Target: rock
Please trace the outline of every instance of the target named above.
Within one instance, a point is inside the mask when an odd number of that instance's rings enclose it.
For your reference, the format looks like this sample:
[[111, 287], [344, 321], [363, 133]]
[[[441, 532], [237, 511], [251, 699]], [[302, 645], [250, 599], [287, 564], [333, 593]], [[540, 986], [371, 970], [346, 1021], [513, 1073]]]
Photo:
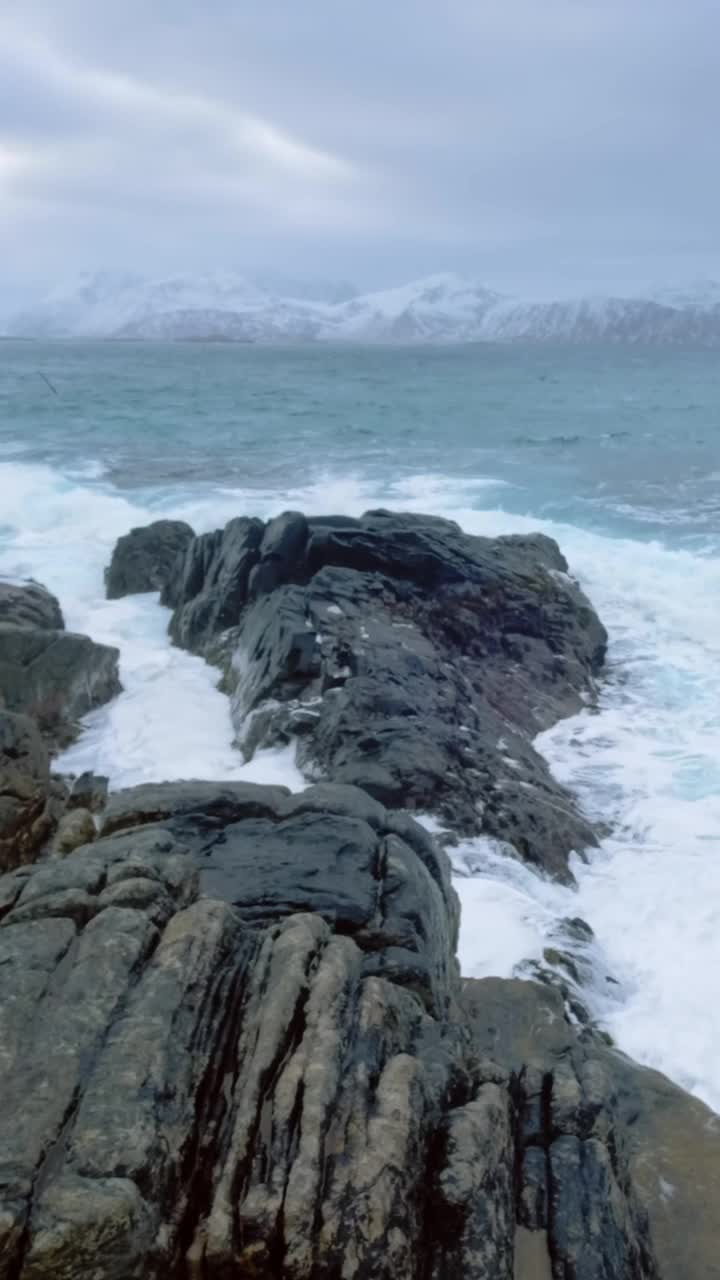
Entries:
[[110, 797], [103, 816], [102, 833], [106, 835], [151, 823], [159, 823], [197, 816], [203, 827], [221, 829], [225, 825], [246, 818], [278, 817], [282, 810], [283, 801], [291, 794], [288, 788], [244, 783], [219, 783], [191, 781], [173, 783], [145, 784], [115, 792]]
[[1, 1280], [162, 1280], [270, 1276], [299, 1280], [490, 1280], [537, 1280], [575, 1276], [580, 1280], [704, 1280], [717, 1274], [717, 1135], [700, 1105], [569, 1025], [559, 993], [526, 981], [459, 982], [454, 956], [458, 912], [446, 857], [423, 829], [353, 788], [322, 784], [299, 795], [241, 784], [192, 783], [133, 789], [113, 811], [114, 833], [67, 857], [0, 877], [0, 1276]]
[[310, 781], [326, 779], [363, 788], [384, 806], [434, 813], [459, 836], [483, 834], [508, 842], [521, 858], [563, 880], [570, 880], [569, 855], [597, 842], [595, 831], [531, 745], [535, 735], [589, 700], [605, 654], [606, 634], [586, 598], [568, 575], [566, 563], [555, 543], [544, 535], [493, 539], [469, 537], [452, 522], [432, 517], [374, 511], [357, 520], [308, 518], [291, 511], [265, 525], [256, 520], [234, 519], [224, 530], [193, 539], [163, 591], [163, 601], [175, 609], [169, 628], [175, 641], [221, 666], [241, 749], [249, 760], [258, 748], [297, 741], [298, 763]]
[[57, 854], [63, 856], [84, 845], [92, 843], [96, 837], [96, 829], [92, 814], [88, 809], [76, 808], [64, 814], [60, 820], [53, 842], [53, 851]]
[[64, 630], [64, 622], [59, 603], [43, 586], [31, 580], [0, 580], [0, 624], [51, 630]]
[[[0, 1046], [4, 1085], [0, 1124], [0, 1277], [16, 1274], [35, 1280], [81, 1280], [178, 1275], [199, 1268], [209, 1277], [238, 1273], [341, 1276], [352, 1258], [357, 1275], [413, 1276], [419, 1261], [424, 1179], [431, 1140], [452, 1077], [455, 1035], [444, 1019], [457, 979], [453, 956], [457, 909], [443, 858], [446, 897], [412, 850], [383, 854], [387, 840], [399, 841], [380, 806], [347, 788], [338, 788], [338, 813], [332, 814], [333, 787], [303, 798], [275, 795], [276, 818], [240, 817], [239, 787], [209, 850], [157, 825], [126, 828], [21, 879], [0, 878], [0, 903], [10, 904], [0, 922]], [[400, 979], [397, 959], [382, 973], [381, 955], [414, 945], [433, 1009]], [[237, 908], [215, 896], [198, 897], [198, 877], [225, 859]], [[159, 802], [153, 808], [201, 837], [202, 813], [179, 813], [177, 797]], [[290, 886], [293, 862], [298, 891], [283, 903], [278, 885]], [[276, 864], [276, 886], [252, 865]], [[411, 905], [408, 878], [416, 877], [419, 898]], [[248, 857], [238, 864], [243, 826]], [[261, 789], [247, 787], [251, 810]], [[299, 893], [310, 910], [295, 912]], [[319, 858], [330, 878], [319, 879]], [[377, 864], [362, 873], [362, 858]]]
[[233, 663], [236, 684], [232, 704], [235, 723], [241, 727], [247, 716], [268, 699], [278, 699], [285, 702], [304, 691], [310, 681], [321, 673], [321, 656], [315, 629], [310, 624], [306, 616], [305, 592], [300, 587], [282, 586], [270, 597], [264, 598], [248, 610], [243, 624], [241, 644], [235, 652]]
[[237, 625], [248, 598], [248, 585], [250, 574], [260, 558], [260, 547], [265, 527], [260, 520], [239, 518], [229, 522], [224, 530], [198, 536], [188, 546], [184, 559], [177, 564], [162, 593], [161, 601], [175, 610], [170, 626], [170, 634], [178, 644], [195, 652], [201, 652], [204, 646], [228, 629]]
[[248, 582], [248, 591], [251, 598], [269, 594], [278, 586], [292, 582], [295, 576], [304, 577], [304, 556], [309, 534], [308, 522], [303, 514], [295, 512], [287, 512], [267, 524], [260, 546], [260, 560], [251, 572]]
[[698, 1101], [657, 1073], [637, 1065], [595, 1035], [580, 1035], [567, 1019], [561, 995], [547, 986], [515, 980], [490, 979], [464, 982], [462, 1006], [471, 1021], [478, 1053], [488, 1054], [510, 1073], [520, 1118], [521, 1224], [527, 1234], [521, 1247], [525, 1255], [531, 1238], [537, 1256], [544, 1236], [558, 1273], [586, 1277], [662, 1275], [663, 1280], [716, 1280], [720, 1275], [720, 1235], [716, 1208], [720, 1191], [720, 1120]]
[[45, 588], [33, 581], [0, 581], [0, 707], [33, 717], [51, 748], [67, 745], [77, 733], [79, 720], [90, 711], [114, 697], [120, 690], [117, 649], [94, 643], [88, 637], [66, 632], [59, 603]]
[[51, 832], [54, 819], [53, 807], [51, 802], [49, 766], [47, 752], [35, 724], [27, 717], [0, 711], [0, 872], [5, 872], [33, 860]]
[[352, 936], [367, 955], [367, 973], [392, 972], [394, 981], [412, 988], [427, 1005], [448, 1004], [456, 971], [455, 953], [459, 906], [450, 882], [447, 859], [413, 822], [406, 827], [360, 791], [328, 784], [295, 796], [284, 788], [242, 783], [219, 784], [194, 782], [135, 787], [111, 796], [103, 821], [102, 835], [125, 832], [149, 823], [160, 824], [196, 856], [203, 893], [232, 904], [246, 923], [264, 927], [295, 912], [314, 912], [338, 931]]
[[194, 536], [192, 528], [186, 522], [171, 520], [159, 520], [148, 526], [134, 529], [119, 539], [114, 550], [111, 562], [105, 573], [107, 599], [115, 599], [130, 594], [161, 591], [170, 577], [176, 561], [183, 556]]
[[432, 1280], [454, 1280], [458, 1277], [505, 1277], [510, 1280], [513, 1275], [515, 1229], [513, 1117], [511, 1100], [507, 1089], [493, 1082], [481, 1084], [473, 1101], [449, 1111], [440, 1131], [441, 1155], [433, 1196], [432, 1212], [440, 1225], [442, 1245], [430, 1274]]
[[90, 711], [112, 699], [120, 692], [117, 649], [96, 643], [85, 636], [42, 628], [21, 627], [2, 622], [0, 626], [0, 704], [9, 710], [32, 716], [51, 745], [66, 745], [77, 733], [79, 720]]
[[108, 794], [108, 778], [91, 773], [86, 771], [74, 780], [67, 802], [68, 809], [87, 809], [94, 813], [100, 812], [106, 806]]

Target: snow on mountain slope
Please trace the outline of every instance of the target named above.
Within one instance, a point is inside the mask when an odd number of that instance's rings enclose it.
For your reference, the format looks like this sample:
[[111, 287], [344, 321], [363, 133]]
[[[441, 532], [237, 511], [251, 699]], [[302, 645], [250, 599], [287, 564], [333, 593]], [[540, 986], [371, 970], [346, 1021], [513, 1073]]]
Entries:
[[75, 284], [55, 290], [37, 307], [14, 318], [11, 331], [21, 336], [68, 337], [74, 336], [103, 337], [114, 336], [127, 325], [139, 326], [165, 313], [213, 309], [244, 312], [262, 306], [267, 300], [267, 294], [243, 276], [227, 273], [199, 276], [177, 276], [148, 281], [139, 276], [102, 273], [83, 276]]
[[319, 307], [291, 300], [267, 301], [262, 300], [241, 310], [223, 309], [217, 306], [179, 307], [154, 313], [146, 312], [134, 316], [110, 335], [119, 339], [134, 340], [187, 340], [264, 341], [313, 340], [318, 337], [322, 319]]
[[10, 335], [38, 337], [81, 337], [172, 340], [430, 342], [537, 342], [693, 344], [720, 347], [720, 287], [714, 283], [644, 298], [596, 298], [528, 303], [504, 297], [455, 274], [434, 275], [400, 287], [356, 295], [351, 286], [285, 281], [276, 276], [249, 276], [228, 272], [196, 276], [182, 275], [152, 280], [108, 273], [84, 277], [72, 287], [53, 291], [42, 303], [13, 319], [5, 328]]
[[500, 301], [500, 295], [452, 274], [439, 274], [400, 287], [359, 296], [333, 311], [321, 328], [321, 336], [340, 339], [359, 338], [377, 340], [469, 341], [475, 339], [486, 313]]
[[650, 300], [614, 298], [596, 298], [557, 302], [527, 304], [508, 302], [499, 304], [487, 315], [481, 338], [490, 341], [511, 341], [633, 344], [678, 345], [690, 343], [712, 346], [720, 346], [720, 308], [703, 310], [696, 307], [676, 308]]

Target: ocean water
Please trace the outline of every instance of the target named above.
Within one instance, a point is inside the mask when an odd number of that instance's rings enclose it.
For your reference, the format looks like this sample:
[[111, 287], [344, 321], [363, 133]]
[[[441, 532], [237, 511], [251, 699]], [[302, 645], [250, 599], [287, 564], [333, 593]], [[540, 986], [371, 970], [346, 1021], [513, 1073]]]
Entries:
[[554, 941], [562, 918], [581, 915], [595, 931], [588, 1002], [623, 1050], [670, 1075], [720, 1112], [720, 1019], [714, 998], [720, 962], [720, 365], [710, 352], [498, 347], [425, 349], [0, 343], [0, 347], [0, 574], [33, 575], [59, 595], [69, 626], [120, 646], [124, 694], [89, 718], [83, 736], [59, 762], [67, 771], [90, 767], [109, 774], [115, 787], [152, 779], [242, 777], [303, 786], [290, 751], [263, 753], [245, 768], [234, 750], [227, 700], [215, 689], [216, 672], [166, 641], [167, 615], [154, 595], [104, 601], [102, 572], [118, 535], [161, 514], [186, 518], [200, 532], [239, 514], [271, 515], [288, 508], [355, 514], [377, 504], [446, 515], [477, 534], [541, 529], [556, 538], [610, 631], [609, 663], [598, 706], [556, 726], [538, 741], [557, 776], [575, 789], [587, 811], [611, 823], [611, 834], [586, 862], [578, 851], [575, 890], [555, 885], [508, 858], [489, 841], [471, 841], [454, 853], [463, 908], [461, 964], [472, 975], [520, 973]]

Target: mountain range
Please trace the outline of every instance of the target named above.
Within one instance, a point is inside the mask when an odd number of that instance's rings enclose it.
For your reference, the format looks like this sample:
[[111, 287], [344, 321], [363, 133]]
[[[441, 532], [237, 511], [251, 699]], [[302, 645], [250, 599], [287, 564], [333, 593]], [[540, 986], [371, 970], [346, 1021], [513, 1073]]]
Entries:
[[54, 290], [34, 306], [7, 319], [0, 327], [6, 336], [33, 338], [92, 338], [138, 340], [325, 341], [462, 343], [500, 341], [699, 345], [720, 348], [720, 284], [708, 280], [683, 288], [659, 290], [640, 297], [595, 297], [528, 302], [500, 294], [466, 278], [447, 273], [426, 277], [397, 288], [361, 293], [348, 284], [309, 283], [266, 274], [258, 277], [227, 272], [204, 275], [181, 275], [152, 279], [132, 274], [103, 273], [83, 276], [68, 286]]

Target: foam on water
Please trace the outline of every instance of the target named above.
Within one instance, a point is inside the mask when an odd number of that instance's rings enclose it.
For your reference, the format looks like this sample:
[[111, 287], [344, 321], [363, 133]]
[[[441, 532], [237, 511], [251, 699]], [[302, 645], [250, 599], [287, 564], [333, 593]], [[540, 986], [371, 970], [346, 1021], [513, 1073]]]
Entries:
[[533, 517], [477, 508], [496, 492], [486, 478], [459, 484], [436, 475], [411, 477], [379, 488], [361, 477], [322, 476], [316, 484], [285, 490], [159, 491], [133, 503], [92, 477], [65, 479], [48, 468], [15, 462], [0, 464], [0, 572], [35, 576], [59, 595], [69, 626], [121, 647], [124, 695], [89, 719], [87, 732], [60, 763], [69, 770], [90, 767], [109, 773], [114, 785], [176, 777], [244, 777], [302, 785], [290, 753], [266, 754], [244, 769], [233, 747], [227, 700], [215, 689], [216, 674], [199, 659], [169, 647], [165, 631], [168, 616], [153, 596], [104, 601], [102, 572], [118, 535], [162, 513], [188, 519], [200, 532], [240, 513], [269, 516], [289, 507], [356, 514], [376, 505], [448, 515], [469, 531], [491, 535], [540, 529], [555, 536], [611, 632], [610, 662], [598, 712], [588, 711], [555, 727], [538, 742], [558, 777], [576, 789], [587, 811], [613, 820], [613, 833], [587, 864], [576, 860], [577, 891], [554, 885], [505, 855], [491, 841], [467, 842], [454, 852], [463, 907], [460, 953], [464, 973], [508, 975], [541, 952], [565, 916], [582, 916], [595, 930], [599, 957], [617, 982], [611, 999], [601, 981], [587, 992], [596, 1012], [627, 1052], [662, 1069], [720, 1110], [720, 1023], [713, 998], [720, 961], [720, 572], [720, 555], [672, 551], [657, 543], [606, 537]]
[[[480, 883], [458, 880], [463, 907], [460, 956], [464, 972], [478, 976], [507, 971], [542, 952], [558, 914], [580, 915], [591, 925], [624, 998], [608, 1001], [602, 988], [588, 992], [596, 1011], [626, 1053], [660, 1069], [720, 1111], [720, 1027], [715, 998], [720, 955], [720, 557], [670, 550], [656, 543], [603, 538], [573, 527], [491, 511], [481, 512], [438, 502], [435, 509], [450, 514], [472, 533], [493, 534], [540, 529], [556, 538], [610, 631], [609, 675], [602, 685], [599, 709], [562, 722], [537, 740], [558, 779], [575, 789], [587, 813], [613, 821], [613, 833], [586, 864], [576, 858], [577, 892], [566, 891], [527, 871], [518, 879], [517, 868], [502, 860], [479, 867]], [[498, 951], [484, 941], [482, 926], [489, 929]]]
[[0, 493], [4, 497], [0, 536], [0, 575], [34, 577], [60, 597], [67, 627], [120, 648], [120, 674], [124, 692], [117, 700], [88, 717], [86, 733], [56, 761], [58, 769], [72, 773], [90, 769], [108, 775], [114, 788], [150, 781], [190, 778], [231, 779], [280, 783], [296, 790], [304, 786], [291, 749], [261, 753], [247, 766], [234, 748], [228, 699], [217, 690], [218, 674], [201, 659], [170, 646], [167, 636], [168, 611], [162, 608], [156, 595], [133, 596], [112, 602], [104, 599], [103, 573], [117, 538], [133, 526], [154, 519], [154, 513], [110, 492], [82, 486], [46, 467], [0, 464]]

